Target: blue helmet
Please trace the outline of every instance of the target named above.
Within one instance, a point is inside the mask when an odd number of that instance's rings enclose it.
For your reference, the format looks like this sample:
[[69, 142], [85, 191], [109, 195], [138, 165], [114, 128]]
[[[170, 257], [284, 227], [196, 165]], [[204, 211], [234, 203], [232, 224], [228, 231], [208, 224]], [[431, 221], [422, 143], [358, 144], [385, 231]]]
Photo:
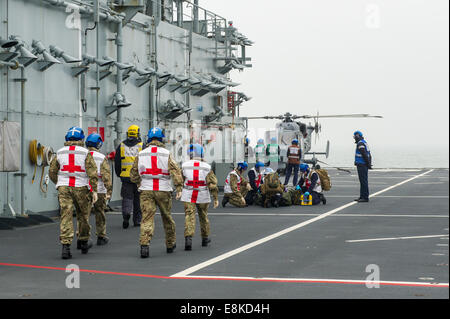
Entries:
[[100, 135], [96, 133], [92, 133], [94, 134], [90, 134], [87, 138], [85, 144], [88, 147], [94, 147], [98, 149], [99, 149], [102, 147], [103, 143], [103, 141]]
[[264, 144], [264, 140], [263, 139], [259, 139], [257, 142], [257, 144]]
[[292, 144], [297, 144], [298, 146], [299, 142], [298, 139], [294, 139], [292, 142]]
[[246, 138], [245, 141], [246, 144], [249, 144], [250, 143], [250, 139], [248, 138]]
[[271, 140], [272, 143], [276, 143], [277, 142], [277, 138], [276, 137], [272, 137]]
[[195, 157], [199, 157], [203, 158], [204, 154], [204, 148], [199, 144], [190, 144], [190, 145], [187, 151], [187, 154], [190, 155], [192, 154], [194, 158]]
[[300, 170], [301, 172], [305, 172], [309, 171], [309, 166], [307, 164], [303, 163], [299, 165]]
[[266, 165], [262, 162], [261, 161], [257, 161], [255, 165], [255, 168], [260, 168], [265, 166]]
[[148, 142], [152, 142], [150, 141], [155, 138], [159, 140], [159, 141], [163, 141], [162, 140], [165, 136], [161, 128], [156, 127], [151, 129], [150, 129], [148, 133]]
[[239, 162], [237, 166], [239, 170], [240, 169], [245, 170], [248, 168], [248, 163], [244, 161], [245, 162]]
[[85, 138], [83, 130], [79, 127], [71, 127], [66, 134], [65, 139], [67, 141], [79, 141], [84, 139]]
[[360, 131], [355, 131], [354, 134], [354, 136], [359, 135], [359, 137], [363, 138], [363, 133]]

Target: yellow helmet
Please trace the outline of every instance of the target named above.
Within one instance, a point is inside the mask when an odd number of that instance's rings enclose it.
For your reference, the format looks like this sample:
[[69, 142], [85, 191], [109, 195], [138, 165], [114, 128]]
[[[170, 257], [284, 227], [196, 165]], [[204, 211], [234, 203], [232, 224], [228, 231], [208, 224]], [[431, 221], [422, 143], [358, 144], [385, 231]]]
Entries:
[[127, 132], [127, 136], [129, 137], [133, 137], [138, 138], [140, 135], [140, 130], [139, 126], [135, 125], [131, 125], [128, 129]]

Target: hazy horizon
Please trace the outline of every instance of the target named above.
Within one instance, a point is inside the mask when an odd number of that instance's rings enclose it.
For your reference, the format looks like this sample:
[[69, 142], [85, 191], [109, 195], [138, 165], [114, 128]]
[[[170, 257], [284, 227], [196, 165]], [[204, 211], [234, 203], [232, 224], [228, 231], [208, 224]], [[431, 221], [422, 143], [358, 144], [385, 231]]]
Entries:
[[[366, 113], [374, 115], [383, 115], [384, 119], [321, 119], [322, 131], [319, 142], [313, 147], [317, 151], [323, 150], [328, 139], [334, 149], [345, 149], [354, 148], [352, 135], [355, 130], [362, 130], [373, 150], [385, 150], [407, 148], [412, 150], [441, 149], [443, 157], [448, 159], [449, 140], [448, 119], [449, 114], [448, 81], [449, 58], [448, 21], [449, 2], [444, 0], [427, 1], [421, 0], [340, 0], [314, 0], [284, 1], [277, 4], [272, 1], [242, 1], [234, 0], [222, 1], [200, 0], [201, 6], [233, 21], [239, 31], [256, 43], [246, 51], [252, 60], [253, 67], [242, 72], [231, 72], [232, 81], [243, 83], [235, 89], [253, 98], [241, 107], [240, 116], [278, 115], [288, 112], [299, 115], [330, 114]], [[277, 121], [263, 120], [254, 120], [249, 123], [251, 128], [261, 127], [274, 128]]]

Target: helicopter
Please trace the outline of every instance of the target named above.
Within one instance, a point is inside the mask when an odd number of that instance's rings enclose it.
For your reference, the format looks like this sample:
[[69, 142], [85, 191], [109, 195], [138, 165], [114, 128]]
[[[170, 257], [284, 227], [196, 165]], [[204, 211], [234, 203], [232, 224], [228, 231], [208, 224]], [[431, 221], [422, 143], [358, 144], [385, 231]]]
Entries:
[[[281, 173], [285, 171], [287, 159], [287, 150], [294, 139], [297, 139], [302, 152], [301, 162], [311, 164], [314, 166], [319, 162], [317, 155], [323, 155], [328, 159], [330, 147], [330, 141], [327, 141], [326, 151], [316, 152], [311, 151], [312, 145], [312, 136], [314, 132], [316, 143], [320, 132], [321, 132], [321, 124], [319, 123], [319, 119], [324, 118], [384, 118], [378, 115], [360, 114], [323, 115], [320, 115], [318, 111], [316, 115], [294, 115], [288, 112], [282, 115], [274, 116], [246, 117], [246, 126], [248, 129], [248, 120], [256, 120], [263, 119], [267, 120], [272, 119], [277, 119], [281, 121], [276, 124], [276, 131], [266, 131], [265, 142], [268, 143], [272, 137], [276, 137], [280, 148], [280, 161], [278, 162], [277, 171]], [[300, 119], [314, 119], [314, 125], [298, 121]], [[312, 155], [312, 158], [306, 158], [305, 155]]]

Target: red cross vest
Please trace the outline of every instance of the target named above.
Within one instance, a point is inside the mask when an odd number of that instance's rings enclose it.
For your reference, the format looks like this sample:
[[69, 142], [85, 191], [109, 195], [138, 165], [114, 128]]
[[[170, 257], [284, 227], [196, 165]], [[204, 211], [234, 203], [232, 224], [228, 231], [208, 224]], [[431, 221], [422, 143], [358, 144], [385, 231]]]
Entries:
[[164, 148], [151, 145], [139, 153], [138, 170], [142, 180], [139, 190], [150, 191], [173, 191], [170, 178], [169, 165], [169, 158], [170, 152]]
[[85, 165], [86, 157], [89, 151], [83, 147], [79, 146], [65, 146], [57, 151], [56, 157], [60, 167], [58, 174], [58, 181], [56, 185], [56, 189], [60, 186], [80, 187], [84, 187], [89, 185], [89, 179], [86, 172]]
[[254, 171], [255, 175], [255, 184], [257, 188], [259, 188], [261, 184], [262, 180], [262, 176], [263, 176], [261, 172], [257, 172], [255, 168], [252, 168], [251, 171]]
[[316, 192], [321, 193], [322, 191], [321, 183], [319, 175], [313, 169], [308, 176], [308, 174], [306, 174], [304, 175], [305, 181], [305, 185], [308, 190], [311, 185], [311, 178], [313, 174], [317, 174], [318, 179], [314, 188], [312, 191]]
[[93, 157], [97, 167], [98, 183], [98, 191], [96, 191], [100, 194], [106, 194], [107, 192], [107, 190], [102, 179], [101, 172], [101, 165], [105, 159], [106, 157], [102, 153], [95, 151], [90, 151], [90, 152]]
[[224, 193], [226, 194], [230, 194], [234, 192], [233, 191], [230, 184], [230, 179], [231, 175], [235, 175], [236, 176], [238, 181], [237, 184], [238, 191], [240, 191], [241, 179], [241, 178], [238, 173], [234, 170], [233, 169], [228, 175], [225, 181], [224, 189]]
[[187, 162], [183, 163], [182, 168], [182, 172], [185, 179], [181, 200], [183, 202], [195, 203], [202, 204], [211, 202], [209, 190], [207, 186], [206, 179], [211, 170], [211, 166], [204, 162], [196, 160], [192, 160]]

